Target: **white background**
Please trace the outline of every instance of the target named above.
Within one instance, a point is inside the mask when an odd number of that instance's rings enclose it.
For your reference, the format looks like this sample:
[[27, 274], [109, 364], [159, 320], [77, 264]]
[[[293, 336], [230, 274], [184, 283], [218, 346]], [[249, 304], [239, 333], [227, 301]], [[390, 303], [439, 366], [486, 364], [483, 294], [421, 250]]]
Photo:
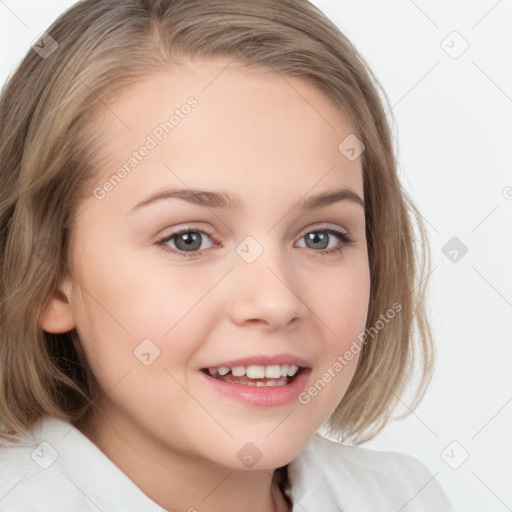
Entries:
[[[355, 44], [383, 84], [392, 108], [402, 180], [427, 222], [433, 252], [430, 307], [438, 353], [435, 377], [421, 406], [405, 420], [391, 422], [381, 434], [366, 446], [376, 449], [406, 452], [424, 462], [446, 491], [457, 512], [500, 512], [512, 509], [512, 335], [512, 171], [512, 4], [510, 0], [451, 1], [433, 0], [314, 0], [314, 4], [326, 13]], [[0, 80], [2, 84], [39, 34], [72, 2], [67, 0], [37, 1], [0, 0]], [[468, 252], [453, 263], [441, 250], [455, 236], [468, 248]], [[467, 43], [468, 49], [458, 56]]]

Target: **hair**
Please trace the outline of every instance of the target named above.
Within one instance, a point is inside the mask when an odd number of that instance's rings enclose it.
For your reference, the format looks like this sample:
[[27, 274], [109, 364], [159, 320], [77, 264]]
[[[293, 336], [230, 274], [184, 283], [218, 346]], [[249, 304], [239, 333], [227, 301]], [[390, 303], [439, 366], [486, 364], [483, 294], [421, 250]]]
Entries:
[[[306, 0], [85, 0], [76, 4], [56, 20], [47, 31], [59, 46], [45, 58], [31, 49], [5, 85], [0, 98], [0, 355], [0, 424], [5, 425], [1, 437], [9, 442], [26, 432], [42, 417], [53, 416], [75, 423], [87, 417], [93, 406], [94, 377], [85, 359], [76, 330], [54, 335], [42, 330], [38, 320], [69, 269], [69, 242], [79, 201], [90, 193], [97, 171], [95, 160], [101, 134], [94, 131], [94, 122], [124, 90], [152, 73], [157, 73], [188, 59], [229, 59], [236, 64], [300, 78], [323, 92], [347, 117], [365, 148], [362, 157], [367, 241], [371, 283], [366, 338], [361, 344], [359, 360], [351, 384], [327, 423], [330, 432], [345, 442], [360, 443], [372, 438], [386, 425], [408, 383], [418, 376], [413, 403], [407, 407], [411, 412], [424, 395], [432, 374], [433, 344], [424, 303], [428, 247], [423, 221], [399, 181], [390, 123], [380, 95], [390, 104], [376, 77], [348, 39], [323, 13]], [[376, 327], [393, 304], [400, 311], [381, 329]]]

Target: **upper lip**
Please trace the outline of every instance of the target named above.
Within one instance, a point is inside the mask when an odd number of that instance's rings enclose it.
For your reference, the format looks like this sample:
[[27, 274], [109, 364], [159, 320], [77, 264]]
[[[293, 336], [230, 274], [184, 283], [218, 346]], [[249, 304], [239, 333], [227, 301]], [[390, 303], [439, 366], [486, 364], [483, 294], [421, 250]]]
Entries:
[[236, 366], [241, 366], [258, 365], [262, 366], [283, 365], [293, 365], [301, 367], [310, 367], [309, 363], [304, 359], [294, 355], [288, 354], [280, 354], [272, 356], [264, 355], [256, 355], [238, 359], [225, 361], [219, 363], [211, 364], [203, 368], [214, 368], [225, 367], [232, 368]]

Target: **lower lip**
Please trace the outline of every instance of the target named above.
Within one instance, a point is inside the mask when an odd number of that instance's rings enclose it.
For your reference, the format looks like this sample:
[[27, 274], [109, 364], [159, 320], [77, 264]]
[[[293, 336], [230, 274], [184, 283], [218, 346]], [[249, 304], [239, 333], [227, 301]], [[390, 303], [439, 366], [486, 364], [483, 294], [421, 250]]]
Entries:
[[305, 388], [311, 369], [307, 368], [303, 368], [292, 382], [283, 386], [263, 386], [259, 387], [233, 383], [229, 383], [213, 378], [202, 371], [198, 371], [217, 392], [235, 399], [255, 406], [266, 407], [275, 407], [289, 404], [297, 400], [299, 395]]

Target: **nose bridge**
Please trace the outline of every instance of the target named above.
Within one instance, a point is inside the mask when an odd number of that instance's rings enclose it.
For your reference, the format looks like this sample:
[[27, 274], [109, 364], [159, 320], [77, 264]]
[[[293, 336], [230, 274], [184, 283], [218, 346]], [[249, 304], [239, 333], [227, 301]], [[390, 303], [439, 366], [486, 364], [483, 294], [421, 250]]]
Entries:
[[278, 244], [271, 244], [267, 241], [261, 243], [250, 235], [244, 239], [236, 248], [235, 266], [232, 275], [232, 279], [236, 280], [233, 290], [230, 305], [230, 314], [233, 321], [237, 324], [263, 322], [273, 328], [285, 327], [293, 321], [304, 317], [307, 309], [299, 296], [300, 290], [300, 284], [293, 272], [293, 267]]

